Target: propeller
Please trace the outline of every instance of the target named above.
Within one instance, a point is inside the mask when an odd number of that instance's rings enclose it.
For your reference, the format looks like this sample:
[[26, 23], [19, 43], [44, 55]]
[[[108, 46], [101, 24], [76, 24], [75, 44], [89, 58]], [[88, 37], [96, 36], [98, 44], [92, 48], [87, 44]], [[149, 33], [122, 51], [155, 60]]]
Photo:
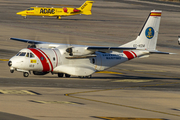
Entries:
[[[27, 36], [29, 36], [28, 39], [33, 40], [39, 41], [39, 38], [41, 37], [37, 36], [37, 33], [35, 32], [29, 32], [31, 33]], [[33, 42], [33, 44], [27, 46], [27, 48], [36, 48], [36, 46]]]
[[71, 40], [69, 35], [67, 38], [66, 36], [66, 40], [67, 46], [66, 52], [69, 53], [69, 56], [73, 56], [73, 48], [74, 48], [71, 43], [72, 43], [72, 38]]

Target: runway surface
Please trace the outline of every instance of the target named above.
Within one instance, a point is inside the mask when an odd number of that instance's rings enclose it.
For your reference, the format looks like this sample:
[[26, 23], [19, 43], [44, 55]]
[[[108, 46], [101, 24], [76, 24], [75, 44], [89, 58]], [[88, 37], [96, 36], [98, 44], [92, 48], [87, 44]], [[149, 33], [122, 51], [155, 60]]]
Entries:
[[[46, 0], [16, 1], [11, 0], [7, 1], [2, 0], [0, 3], [0, 79], [0, 119], [5, 120], [17, 120], [21, 119], [26, 120], [96, 120], [100, 119], [109, 120], [179, 120], [180, 118], [180, 65], [180, 47], [177, 43], [178, 36], [180, 35], [180, 3], [173, 3], [151, 0], [153, 1], [145, 0], [141, 1], [131, 0], [97, 0], [93, 5], [91, 16], [79, 15], [75, 16], [63, 17], [60, 21], [52, 17], [42, 17], [30, 16], [25, 19], [15, 13], [26, 9], [33, 6], [56, 7], [63, 7], [63, 5], [74, 5], [71, 7], [78, 7], [85, 1], [69, 0], [64, 0], [60, 1], [54, 0], [50, 1]], [[64, 43], [99, 46], [118, 46], [126, 43], [136, 38], [149, 13], [153, 9], [163, 10], [162, 15], [159, 34], [158, 38], [157, 49], [161, 51], [176, 53], [175, 55], [152, 55], [148, 58], [139, 59], [139, 58], [132, 60], [114, 67], [104, 72], [93, 74], [93, 78], [89, 79], [83, 78], [83, 79], [73, 76], [70, 78], [59, 78], [55, 75], [50, 74], [43, 76], [30, 75], [27, 79], [23, 77], [22, 73], [18, 72], [10, 73], [7, 61], [20, 50], [27, 47], [27, 44], [9, 40], [10, 37], [20, 38], [59, 43]]]

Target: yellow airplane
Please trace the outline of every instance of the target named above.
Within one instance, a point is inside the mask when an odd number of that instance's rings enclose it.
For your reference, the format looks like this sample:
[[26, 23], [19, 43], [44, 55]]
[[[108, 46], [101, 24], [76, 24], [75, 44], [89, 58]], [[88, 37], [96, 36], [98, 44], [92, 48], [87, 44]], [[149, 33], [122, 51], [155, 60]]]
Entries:
[[57, 19], [61, 19], [61, 17], [75, 15], [80, 14], [89, 15], [93, 14], [91, 12], [92, 5], [94, 1], [86, 1], [81, 7], [77, 8], [64, 7], [62, 8], [55, 8], [51, 7], [53, 8], [39, 7], [31, 7], [26, 10], [18, 12], [15, 14], [23, 16], [25, 19], [26, 17], [27, 16], [44, 16], [57, 17]]

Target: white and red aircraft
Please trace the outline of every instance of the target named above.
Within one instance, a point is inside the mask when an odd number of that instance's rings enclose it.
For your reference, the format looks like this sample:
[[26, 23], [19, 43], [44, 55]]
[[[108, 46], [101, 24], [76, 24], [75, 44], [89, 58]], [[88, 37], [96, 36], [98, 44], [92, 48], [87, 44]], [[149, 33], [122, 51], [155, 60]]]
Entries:
[[98, 71], [102, 71], [109, 68], [119, 64], [137, 57], [145, 57], [151, 54], [170, 54], [172, 53], [162, 52], [156, 50], [156, 46], [158, 35], [161, 16], [161, 11], [152, 10], [149, 15], [142, 29], [136, 39], [128, 43], [121, 46], [115, 47], [102, 47], [94, 46], [72, 45], [68, 46], [67, 44], [63, 44], [53, 43], [38, 41], [24, 39], [14, 38], [9, 39], [28, 43], [32, 44], [26, 48], [19, 51], [18, 54], [13, 57], [9, 60], [8, 64], [10, 68], [10, 72], [12, 73], [15, 71], [23, 72], [24, 77], [28, 77], [32, 71], [35, 75], [42, 75], [46, 74], [50, 72], [54, 74], [58, 74], [58, 77], [63, 77], [65, 74], [65, 77], [69, 77], [72, 75], [80, 77], [91, 77], [92, 74]]

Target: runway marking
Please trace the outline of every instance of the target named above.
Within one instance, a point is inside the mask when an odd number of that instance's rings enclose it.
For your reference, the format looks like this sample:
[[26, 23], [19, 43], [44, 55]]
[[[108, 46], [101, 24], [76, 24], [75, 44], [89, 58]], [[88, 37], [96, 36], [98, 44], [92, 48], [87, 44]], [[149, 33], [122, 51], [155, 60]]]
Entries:
[[109, 71], [99, 71], [101, 72], [97, 72], [95, 73], [99, 73], [112, 74], [124, 74], [122, 73]]
[[152, 82], [154, 80], [141, 80], [129, 79], [126, 79], [122, 80], [115, 80], [111, 82], [131, 82], [135, 83], [146, 82]]
[[165, 112], [154, 110], [143, 108], [137, 107], [126, 105], [114, 103], [103, 101], [97, 100], [86, 98], [75, 96], [74, 95], [76, 94], [85, 93], [98, 92], [103, 91], [116, 90], [127, 89], [134, 88], [145, 87], [160, 86], [174, 84], [180, 84], [180, 82], [174, 82], [170, 83], [165, 83], [152, 85], [148, 85], [133, 87], [118, 88], [112, 89], [104, 89], [100, 90], [86, 91], [72, 93], [64, 94], [66, 96], [79, 99], [90, 101], [101, 103], [112, 105], [123, 107], [129, 108], [133, 109], [146, 111], [151, 112], [163, 114], [174, 116], [180, 117], [180, 115], [172, 113]]
[[152, 118], [139, 118], [125, 117], [103, 117], [95, 116], [95, 118], [98, 118], [106, 120], [166, 120], [166, 119]]
[[0, 61], [9, 61], [9, 59], [0, 59]]
[[[158, 71], [159, 72], [166, 72], [168, 71], [158, 70], [152, 70], [148, 71], [147, 69], [146, 71], [140, 70], [132, 70], [122, 69], [122, 71], [126, 71], [135, 72], [141, 73], [149, 75], [154, 75], [152, 76], [156, 75], [164, 77], [175, 78], [176, 78], [180, 79], [180, 77], [177, 77], [165, 75], [157, 74]], [[149, 73], [150, 71], [153, 72], [157, 72], [156, 73]], [[119, 68], [119, 70], [120, 70], [120, 69]]]
[[30, 100], [28, 101], [33, 102], [43, 104], [79, 104], [83, 105], [83, 103], [74, 102], [62, 101], [44, 101], [34, 100]]
[[28, 95], [40, 95], [40, 94], [30, 90], [0, 90], [0, 94], [15, 94]]
[[133, 71], [137, 72], [135, 71], [140, 72], [166, 72], [168, 71], [160, 70], [133, 70], [123, 69], [119, 69], [117, 70], [128, 71]]

